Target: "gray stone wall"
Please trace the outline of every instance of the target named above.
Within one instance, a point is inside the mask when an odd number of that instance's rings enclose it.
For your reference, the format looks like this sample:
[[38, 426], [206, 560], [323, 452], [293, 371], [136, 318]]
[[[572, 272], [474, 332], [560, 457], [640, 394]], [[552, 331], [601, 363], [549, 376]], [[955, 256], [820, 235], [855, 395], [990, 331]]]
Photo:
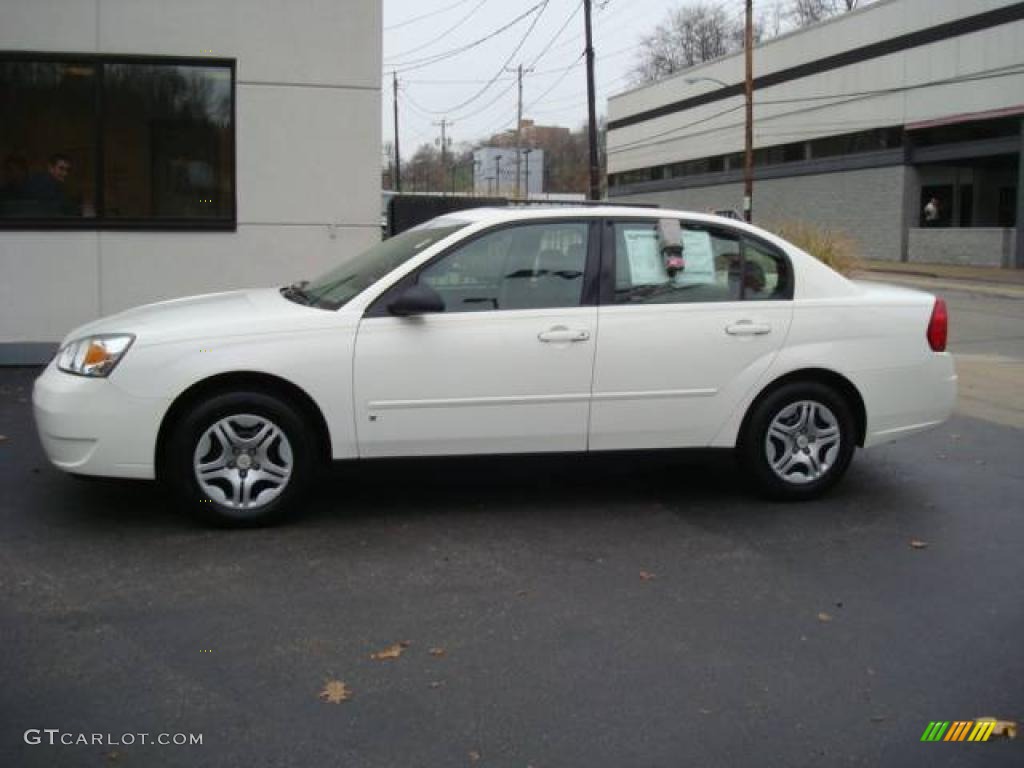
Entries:
[[[886, 167], [755, 181], [753, 207], [754, 223], [770, 229], [772, 224], [793, 220], [801, 220], [844, 231], [858, 243], [862, 258], [899, 261], [904, 249], [905, 206], [910, 204], [905, 195], [906, 166]], [[611, 202], [652, 203], [663, 207], [704, 212], [724, 208], [742, 210], [742, 184], [732, 183], [717, 186], [652, 192], [612, 197]], [[912, 221], [916, 223], [916, 211], [906, 211]]]
[[1012, 228], [916, 228], [909, 231], [908, 261], [919, 263], [930, 263], [1001, 267], [1008, 267], [1013, 265], [1016, 230]]

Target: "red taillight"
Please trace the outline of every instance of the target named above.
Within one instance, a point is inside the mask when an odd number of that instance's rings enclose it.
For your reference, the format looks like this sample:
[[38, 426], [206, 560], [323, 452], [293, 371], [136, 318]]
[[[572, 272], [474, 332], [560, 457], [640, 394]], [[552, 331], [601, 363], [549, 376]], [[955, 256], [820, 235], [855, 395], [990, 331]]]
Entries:
[[927, 338], [930, 348], [936, 352], [940, 352], [945, 351], [947, 343], [948, 319], [947, 307], [945, 302], [942, 298], [937, 298], [933, 307], [927, 331]]

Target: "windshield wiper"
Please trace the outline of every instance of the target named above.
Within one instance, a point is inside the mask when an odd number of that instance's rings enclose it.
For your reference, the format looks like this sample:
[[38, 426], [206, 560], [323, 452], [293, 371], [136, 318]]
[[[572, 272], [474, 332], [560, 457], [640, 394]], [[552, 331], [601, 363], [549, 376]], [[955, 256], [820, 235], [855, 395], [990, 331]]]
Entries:
[[300, 280], [293, 283], [281, 289], [281, 294], [290, 300], [308, 305], [312, 303], [312, 297], [304, 290], [309, 284], [309, 280]]

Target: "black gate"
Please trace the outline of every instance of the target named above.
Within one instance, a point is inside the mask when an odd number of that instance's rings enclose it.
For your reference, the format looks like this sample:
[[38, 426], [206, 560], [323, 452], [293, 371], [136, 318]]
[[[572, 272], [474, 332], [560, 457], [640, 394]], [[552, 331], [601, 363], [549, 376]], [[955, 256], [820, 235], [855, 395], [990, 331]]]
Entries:
[[390, 198], [387, 208], [387, 229], [386, 236], [392, 236], [431, 219], [454, 211], [484, 207], [506, 207], [509, 202], [506, 198], [433, 195], [398, 194]]

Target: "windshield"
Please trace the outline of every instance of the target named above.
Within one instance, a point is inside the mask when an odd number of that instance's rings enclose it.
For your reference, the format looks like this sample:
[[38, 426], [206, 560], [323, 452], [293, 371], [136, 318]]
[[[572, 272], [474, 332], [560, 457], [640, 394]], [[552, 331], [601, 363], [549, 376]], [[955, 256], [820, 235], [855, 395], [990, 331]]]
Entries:
[[327, 309], [337, 309], [396, 268], [427, 248], [468, 225], [467, 221], [440, 217], [383, 241], [360, 254], [344, 261], [337, 267], [306, 285], [301, 286], [301, 292], [310, 304]]

